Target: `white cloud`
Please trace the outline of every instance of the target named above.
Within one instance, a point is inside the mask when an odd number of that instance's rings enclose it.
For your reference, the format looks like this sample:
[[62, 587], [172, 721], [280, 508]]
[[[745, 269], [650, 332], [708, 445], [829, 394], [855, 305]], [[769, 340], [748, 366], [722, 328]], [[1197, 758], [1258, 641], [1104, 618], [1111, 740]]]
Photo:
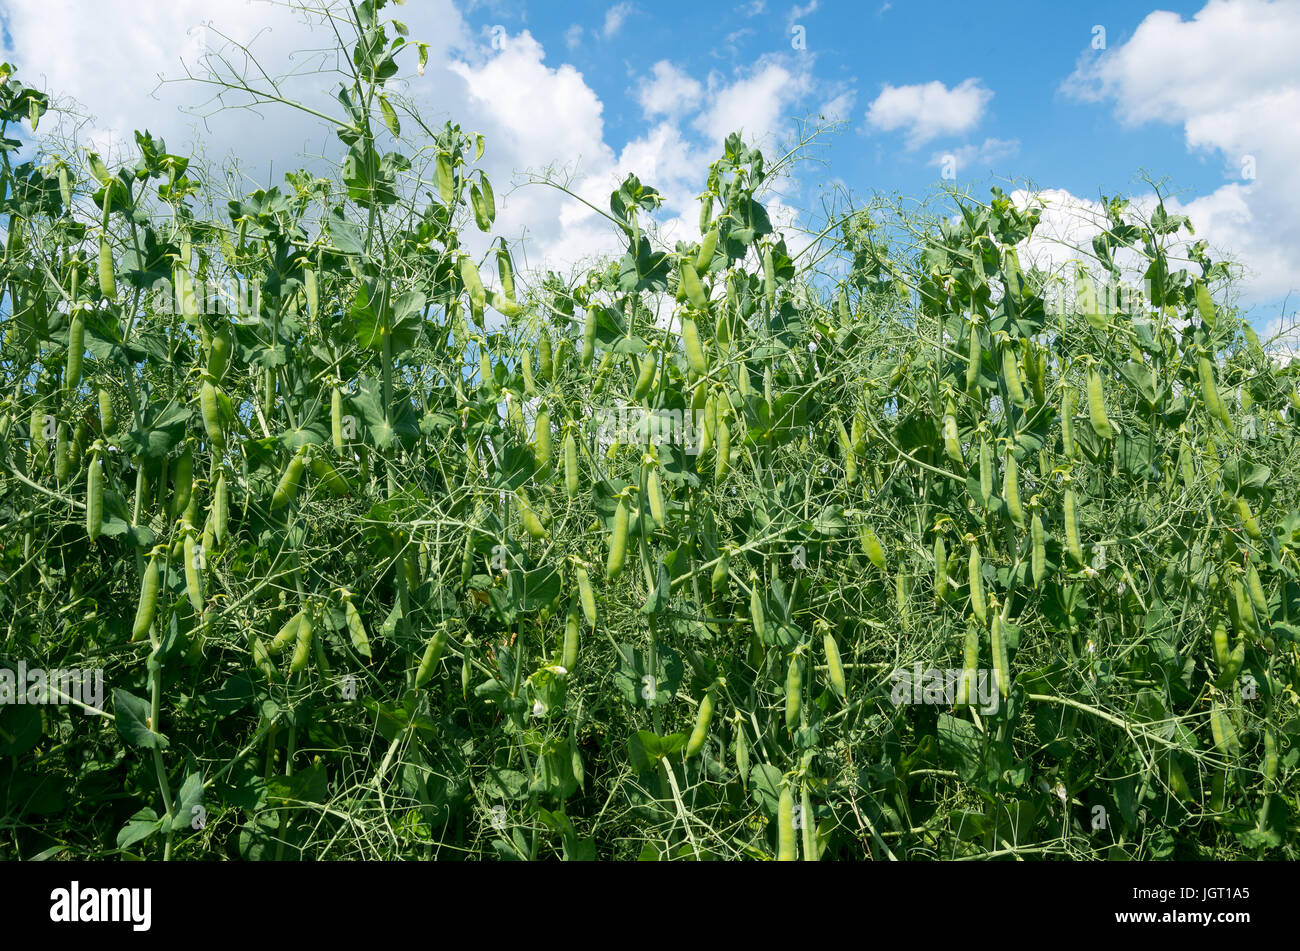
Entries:
[[746, 17], [752, 17], [760, 15], [766, 11], [766, 0], [750, 0], [750, 2], [744, 4], [736, 10]]
[[637, 91], [637, 97], [646, 116], [673, 115], [693, 109], [699, 104], [702, 94], [701, 84], [665, 59], [654, 64], [652, 69], [653, 77], [642, 81]]
[[[641, 92], [650, 124], [619, 151], [606, 141], [603, 102], [578, 70], [566, 64], [549, 65], [542, 45], [527, 31], [499, 37], [496, 45], [467, 27], [451, 0], [425, 0], [402, 9], [413, 39], [432, 43], [425, 75], [416, 77], [414, 49], [399, 62], [404, 73], [391, 82], [392, 92], [411, 97], [431, 128], [449, 119], [485, 135], [487, 148], [481, 164], [496, 186], [498, 216], [494, 232], [521, 243], [515, 258], [524, 283], [531, 267], [564, 270], [619, 248], [619, 235], [603, 216], [555, 188], [529, 183], [529, 172], [553, 172], [572, 191], [601, 210], [625, 173], [633, 171], [665, 195], [660, 230], [665, 238], [693, 239], [697, 230], [698, 194], [723, 136], [739, 128], [750, 140], [787, 134], [788, 116], [815, 94], [827, 95], [803, 68], [773, 57], [733, 76], [710, 75], [707, 85], [672, 65], [656, 66]], [[22, 80], [80, 100], [82, 115], [94, 116], [78, 131], [79, 141], [114, 141], [133, 149], [131, 131], [145, 128], [166, 139], [169, 150], [186, 155], [200, 149], [217, 164], [229, 154], [238, 156], [243, 177], [233, 186], [240, 192], [281, 182], [284, 171], [304, 165], [317, 169], [340, 160], [345, 148], [322, 120], [278, 105], [246, 110], [215, 111], [205, 123], [180, 108], [211, 97], [213, 89], [186, 81], [157, 87], [157, 74], [183, 79], [182, 59], [197, 76], [204, 45], [193, 26], [209, 21], [208, 49], [229, 38], [248, 44], [271, 75], [294, 69], [302, 74], [284, 80], [285, 94], [327, 114], [337, 113], [334, 76], [318, 72], [343, 67], [332, 54], [314, 59], [296, 51], [331, 48], [334, 35], [311, 18], [276, 4], [243, 0], [173, 0], [144, 23], [128, 0], [102, 0], [91, 8], [76, 0], [11, 0], [3, 16], [12, 47], [3, 57], [18, 64]], [[775, 222], [794, 221], [794, 214], [773, 197], [769, 209]], [[463, 237], [476, 250], [483, 238], [471, 227]], [[852, 108], [852, 99], [842, 94], [831, 99], [836, 108]], [[416, 134], [415, 123], [405, 120], [404, 133]], [[592, 31], [570, 34], [576, 43]]]
[[802, 5], [796, 4], [792, 6], [787, 19], [787, 29], [791, 28], [803, 18], [817, 11], [819, 7], [819, 0], [809, 0], [808, 4]]
[[787, 110], [814, 90], [811, 75], [801, 69], [794, 71], [775, 59], [765, 58], [758, 63], [750, 74], [728, 85], [716, 84], [711, 76], [710, 104], [695, 121], [695, 127], [709, 136], [716, 143], [721, 143], [732, 131], [739, 131], [747, 140], [760, 142], [784, 130]]
[[604, 19], [603, 30], [604, 37], [608, 39], [617, 34], [624, 24], [627, 18], [634, 10], [633, 4], [629, 2], [620, 2], [607, 9]]
[[568, 27], [564, 34], [564, 38], [566, 46], [569, 50], [575, 50], [581, 43], [584, 31], [582, 26], [578, 24], [573, 24]]
[[[1300, 123], [1300, 73], [1295, 66], [1295, 50], [1300, 47], [1300, 3], [1259, 0], [1211, 0], [1189, 20], [1163, 10], [1146, 16], [1128, 41], [1099, 55], [1084, 57], [1062, 88], [1083, 101], [1113, 101], [1118, 119], [1130, 125], [1158, 122], [1181, 124], [1188, 149], [1221, 161], [1226, 183], [1213, 192], [1187, 202], [1185, 209], [1202, 237], [1231, 250], [1249, 270], [1251, 294], [1260, 299], [1281, 296], [1300, 287]], [[1257, 178], [1244, 177], [1242, 172], [1253, 162]]]
[[974, 128], [982, 118], [994, 93], [981, 85], [979, 79], [969, 78], [950, 90], [940, 81], [898, 87], [885, 84], [881, 92], [869, 106], [866, 118], [870, 125], [884, 131], [906, 129], [908, 149], [914, 149], [939, 136], [962, 134]]
[[929, 165], [942, 165], [951, 156], [958, 171], [980, 166], [988, 166], [1003, 159], [1017, 155], [1020, 149], [1020, 140], [1007, 140], [989, 137], [980, 144], [967, 144], [944, 153], [933, 153], [929, 161]]
[[847, 90], [836, 95], [822, 104], [817, 110], [819, 115], [829, 122], [838, 122], [850, 120], [856, 103], [856, 92], [852, 90]]

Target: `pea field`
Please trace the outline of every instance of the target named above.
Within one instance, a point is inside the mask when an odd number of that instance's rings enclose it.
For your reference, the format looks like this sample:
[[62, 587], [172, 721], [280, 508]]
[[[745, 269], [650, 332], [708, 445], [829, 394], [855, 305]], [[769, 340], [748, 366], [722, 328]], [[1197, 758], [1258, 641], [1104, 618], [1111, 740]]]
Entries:
[[5, 65], [0, 85], [0, 859], [220, 860], [1052, 860], [1296, 858], [1300, 751], [1300, 370], [1234, 306], [1232, 263], [1214, 259], [1182, 215], [1108, 198], [1108, 227], [1065, 268], [1034, 263], [1040, 210], [995, 188], [920, 205], [881, 197], [835, 211], [816, 234], [775, 227], [769, 195], [800, 152], [764, 154], [733, 134], [700, 183], [698, 234], [663, 240], [655, 184], [629, 174], [598, 210], [623, 252], [570, 275], [524, 266], [515, 241], [495, 232], [497, 196], [481, 162], [494, 143], [452, 121], [434, 127], [388, 92], [388, 80], [427, 56], [383, 0], [357, 0], [337, 22], [350, 79], [330, 102], [331, 163], [243, 193], [142, 130], [128, 162], [38, 136], [52, 101]]

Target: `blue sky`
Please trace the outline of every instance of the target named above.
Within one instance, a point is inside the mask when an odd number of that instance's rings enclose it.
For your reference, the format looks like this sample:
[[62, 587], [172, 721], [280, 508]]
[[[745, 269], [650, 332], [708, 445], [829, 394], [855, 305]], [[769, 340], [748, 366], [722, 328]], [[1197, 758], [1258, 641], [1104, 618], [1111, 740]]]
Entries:
[[[827, 114], [844, 123], [771, 201], [777, 222], [796, 232], [820, 206], [820, 190], [832, 179], [862, 198], [877, 190], [908, 196], [932, 194], [945, 171], [980, 196], [995, 182], [1048, 202], [1044, 232], [1086, 244], [1099, 195], [1126, 194], [1144, 208], [1152, 198], [1140, 172], [1168, 182], [1173, 209], [1190, 215], [1198, 233], [1247, 268], [1237, 292], [1262, 330], [1296, 309], [1287, 295], [1300, 288], [1300, 0], [1237, 0], [975, 4], [937, 1], [743, 0], [708, 5], [670, 0], [577, 0], [563, 4], [530, 0], [412, 0], [388, 11], [409, 23], [412, 39], [432, 43], [427, 73], [415, 76], [413, 56], [396, 85], [428, 118], [451, 118], [488, 136], [486, 164], [498, 187], [499, 224], [532, 266], [575, 266], [613, 248], [606, 224], [554, 191], [529, 183], [529, 171], [559, 170], [579, 193], [603, 205], [614, 182], [632, 170], [665, 193], [663, 239], [694, 238], [695, 198], [724, 135], [740, 126], [772, 155], [802, 119]], [[9, 0], [0, 13], [5, 58], [17, 63], [22, 79], [67, 98], [87, 119], [76, 128], [78, 140], [110, 153], [140, 127], [164, 136], [172, 150], [201, 149], [215, 164], [226, 154], [239, 155], [249, 187], [299, 164], [337, 160], [338, 144], [316, 121], [281, 111], [194, 111], [208, 94], [183, 76], [202, 73], [204, 57], [233, 39], [248, 43], [271, 73], [302, 68], [307, 61], [293, 52], [328, 44], [312, 17], [256, 0], [172, 0], [141, 6], [134, 0]], [[332, 80], [306, 71], [284, 87], [307, 103], [329, 109]], [[1044, 249], [1046, 266], [1062, 265], [1060, 248]]]
[[[1152, 123], [1126, 129], [1107, 107], [1077, 101], [1059, 90], [1081, 57], [1092, 58], [1093, 27], [1105, 27], [1107, 45], [1124, 43], [1152, 7], [1130, 1], [1076, 4], [927, 2], [902, 0], [892, 3], [823, 0], [802, 4], [765, 2], [707, 5], [686, 2], [628, 4], [588, 3], [555, 4], [489, 3], [468, 10], [467, 19], [481, 28], [529, 29], [549, 51], [578, 68], [605, 104], [608, 139], [623, 143], [641, 133], [645, 122], [635, 99], [635, 79], [664, 57], [694, 76], [744, 69], [764, 55], [779, 54], [806, 59], [818, 79], [855, 91], [858, 105], [865, 107], [884, 85], [903, 86], [938, 81], [951, 88], [972, 77], [995, 94], [975, 134], [944, 136], [913, 152], [906, 151], [903, 133], [863, 130], [862, 108], [855, 110], [845, 134], [833, 142], [833, 173], [858, 187], [914, 192], [936, 182], [940, 170], [929, 162], [933, 152], [994, 138], [1020, 144], [1017, 151], [968, 168], [967, 176], [1025, 178], [1091, 196], [1134, 188], [1135, 174], [1146, 165], [1184, 188], [1213, 189], [1225, 181], [1221, 163], [1187, 153], [1178, 123]], [[602, 35], [609, 9], [626, 10], [613, 37]], [[1204, 4], [1164, 2], [1158, 7], [1190, 17]], [[805, 27], [805, 51], [794, 52], [792, 24]], [[565, 41], [575, 24], [583, 30], [574, 43]]]

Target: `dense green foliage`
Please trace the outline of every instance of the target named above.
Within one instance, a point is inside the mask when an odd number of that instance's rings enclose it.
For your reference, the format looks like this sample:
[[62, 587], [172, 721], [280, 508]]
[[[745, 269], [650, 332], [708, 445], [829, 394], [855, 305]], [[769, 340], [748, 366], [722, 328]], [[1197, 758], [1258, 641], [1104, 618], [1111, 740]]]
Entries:
[[[14, 127], [36, 124], [47, 100], [12, 76], [0, 87], [4, 324], [0, 366], [0, 668], [104, 668], [104, 705], [0, 706], [0, 856], [583, 858], [1293, 857], [1300, 576], [1295, 371], [1270, 357], [1234, 310], [1214, 301], [1229, 272], [1187, 239], [1187, 221], [1159, 211], [1145, 222], [1120, 200], [1071, 287], [1017, 259], [1038, 218], [997, 191], [939, 220], [902, 219], [882, 207], [848, 212], [797, 254], [775, 232], [761, 201], [776, 171], [734, 135], [708, 173], [698, 242], [663, 248], [650, 224], [660, 195], [630, 176], [608, 202], [627, 253], [576, 282], [515, 279], [507, 242], [490, 237], [496, 202], [480, 162], [485, 142], [450, 123], [436, 133], [388, 100], [384, 84], [419, 47], [370, 0], [355, 4], [353, 78], [338, 94], [339, 179], [301, 174], [228, 203], [157, 139], [139, 133], [136, 164], [110, 170], [97, 156], [50, 153], [18, 165]], [[1001, 695], [897, 704], [896, 672], [915, 668], [1000, 673]], [[1124, 254], [1143, 261], [1146, 293], [1123, 309], [1103, 305]], [[664, 439], [638, 439], [610, 423], [642, 411], [674, 423]]]

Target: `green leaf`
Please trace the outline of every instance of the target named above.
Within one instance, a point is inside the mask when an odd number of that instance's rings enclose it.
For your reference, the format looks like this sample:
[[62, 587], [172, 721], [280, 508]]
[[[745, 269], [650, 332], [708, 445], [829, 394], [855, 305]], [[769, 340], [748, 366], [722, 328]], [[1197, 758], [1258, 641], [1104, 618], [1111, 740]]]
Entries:
[[153, 461], [160, 460], [166, 456], [181, 442], [193, 413], [191, 405], [179, 406], [145, 402], [142, 423], [128, 432], [120, 441], [119, 446], [127, 455], [137, 455]]
[[291, 776], [277, 776], [272, 778], [267, 785], [267, 796], [268, 804], [283, 805], [306, 802], [322, 803], [328, 800], [328, 782], [324, 764], [317, 764], [298, 771]]
[[984, 741], [981, 733], [968, 721], [954, 717], [946, 713], [939, 713], [936, 729], [939, 751], [944, 761], [955, 769], [964, 782], [974, 782], [982, 773]]
[[202, 815], [202, 808], [204, 788], [201, 773], [194, 771], [187, 775], [177, 795], [173, 811], [176, 830], [181, 831], [194, 829], [194, 820]]
[[633, 767], [641, 773], [653, 769], [661, 758], [671, 755], [683, 749], [688, 741], [684, 734], [676, 733], [662, 737], [650, 731], [638, 731], [629, 739], [629, 754]]
[[614, 675], [615, 686], [626, 701], [634, 706], [641, 707], [661, 706], [670, 702], [680, 684], [683, 671], [683, 663], [679, 655], [669, 648], [660, 646], [657, 653], [658, 664], [656, 672], [650, 673], [646, 654], [626, 644], [619, 644], [617, 653], [618, 667]]
[[336, 208], [331, 213], [326, 224], [326, 229], [335, 248], [343, 254], [358, 255], [363, 252], [364, 246], [359, 228], [353, 223], [344, 218], [342, 210]]
[[136, 843], [148, 838], [158, 832], [164, 824], [165, 820], [158, 817], [154, 809], [150, 807], [144, 807], [133, 815], [118, 833], [116, 840], [118, 848], [124, 850], [129, 848]]
[[393, 136], [396, 137], [400, 135], [400, 124], [395, 111], [386, 96], [381, 93], [378, 97], [381, 111], [385, 124]]
[[113, 693], [115, 722], [120, 735], [128, 742], [144, 748], [166, 748], [168, 744], [166, 737], [153, 731], [146, 722], [150, 715], [150, 706], [148, 702], [117, 687]]
[[770, 764], [760, 764], [753, 767], [750, 774], [749, 788], [757, 800], [762, 811], [769, 816], [774, 816], [777, 810], [782, 784], [782, 774], [780, 769]]

